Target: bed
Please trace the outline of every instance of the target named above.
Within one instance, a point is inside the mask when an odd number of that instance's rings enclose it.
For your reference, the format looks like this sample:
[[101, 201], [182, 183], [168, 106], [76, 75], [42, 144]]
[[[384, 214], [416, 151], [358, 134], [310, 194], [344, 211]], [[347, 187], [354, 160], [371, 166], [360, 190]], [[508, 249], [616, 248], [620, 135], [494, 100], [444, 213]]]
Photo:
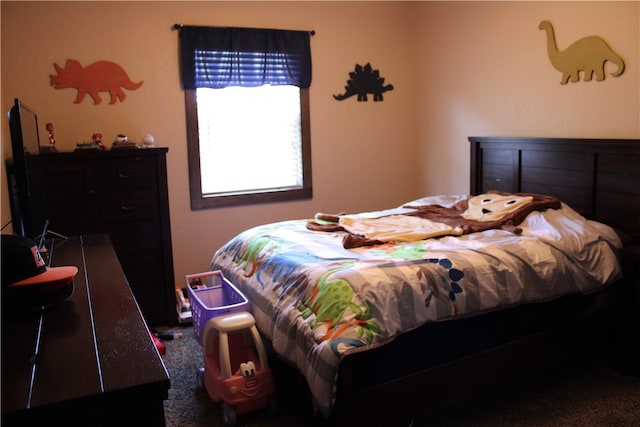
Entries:
[[[256, 325], [276, 355], [300, 371], [309, 385], [318, 417], [339, 425], [386, 425], [413, 414], [450, 405], [571, 357], [584, 349], [584, 336], [594, 346], [598, 337], [612, 346], [624, 291], [626, 267], [620, 262], [623, 249], [637, 244], [640, 233], [640, 140], [478, 137], [470, 137], [471, 162], [469, 194], [426, 196], [383, 211], [343, 215], [317, 215], [311, 218], [262, 225], [240, 233], [214, 253], [210, 268], [221, 271], [249, 298]], [[475, 229], [478, 220], [484, 225], [494, 220], [477, 217], [495, 213], [495, 201], [515, 216], [499, 213], [497, 225]], [[454, 215], [455, 222], [441, 220]]]

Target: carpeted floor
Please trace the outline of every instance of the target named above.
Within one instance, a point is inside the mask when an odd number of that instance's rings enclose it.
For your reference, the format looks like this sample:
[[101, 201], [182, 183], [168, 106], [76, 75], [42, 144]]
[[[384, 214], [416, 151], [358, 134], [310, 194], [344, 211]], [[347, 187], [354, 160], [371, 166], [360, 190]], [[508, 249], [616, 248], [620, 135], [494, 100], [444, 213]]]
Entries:
[[[536, 427], [577, 426], [600, 426], [623, 427], [640, 426], [640, 377], [620, 375], [601, 360], [586, 359], [548, 375], [540, 376], [438, 413], [414, 417], [412, 426], [417, 427], [517, 426]], [[202, 364], [202, 350], [193, 333], [192, 327], [188, 325], [174, 328], [158, 328], [164, 331], [184, 332], [184, 339], [165, 341], [166, 353], [163, 358], [171, 378], [171, 387], [165, 409], [167, 427], [207, 426], [212, 427], [223, 426], [219, 405], [211, 401], [204, 390], [198, 388], [196, 371]], [[272, 366], [276, 382], [278, 403], [277, 411], [264, 410], [238, 416], [236, 426], [241, 427], [290, 427], [324, 425], [314, 417], [306, 384], [294, 371], [276, 361]], [[403, 420], [397, 426], [409, 424]]]

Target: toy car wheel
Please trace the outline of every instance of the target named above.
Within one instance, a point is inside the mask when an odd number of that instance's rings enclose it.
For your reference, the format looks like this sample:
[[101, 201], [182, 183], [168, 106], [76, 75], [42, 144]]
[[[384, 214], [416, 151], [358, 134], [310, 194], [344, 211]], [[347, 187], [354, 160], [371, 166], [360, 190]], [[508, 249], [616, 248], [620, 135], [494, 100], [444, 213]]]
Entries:
[[205, 372], [204, 367], [199, 367], [196, 370], [197, 389], [202, 389], [205, 387], [204, 378], [204, 374]]
[[234, 410], [232, 407], [225, 403], [224, 402], [221, 406], [223, 422], [226, 427], [231, 427], [235, 426], [236, 422], [236, 415]]

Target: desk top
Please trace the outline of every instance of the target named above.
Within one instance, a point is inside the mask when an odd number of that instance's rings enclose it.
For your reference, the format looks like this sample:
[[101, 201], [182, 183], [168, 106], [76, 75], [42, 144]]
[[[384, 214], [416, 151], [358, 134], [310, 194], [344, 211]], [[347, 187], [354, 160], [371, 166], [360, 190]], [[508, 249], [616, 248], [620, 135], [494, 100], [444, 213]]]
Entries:
[[107, 235], [87, 235], [56, 241], [49, 250], [52, 265], [76, 265], [79, 271], [74, 280], [74, 291], [67, 300], [2, 323], [2, 414], [32, 411], [58, 403], [81, 402], [78, 406], [90, 405], [104, 398], [155, 398], [161, 401], [167, 399], [170, 383], [169, 376], [162, 359], [152, 341], [143, 317], [130, 289]]

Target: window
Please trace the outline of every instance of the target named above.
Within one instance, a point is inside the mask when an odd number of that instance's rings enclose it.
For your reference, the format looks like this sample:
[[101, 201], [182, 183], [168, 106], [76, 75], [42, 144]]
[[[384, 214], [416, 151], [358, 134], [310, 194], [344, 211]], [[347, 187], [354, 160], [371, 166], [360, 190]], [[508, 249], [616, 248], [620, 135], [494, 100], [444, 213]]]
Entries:
[[238, 29], [210, 27], [181, 27], [181, 68], [186, 104], [187, 120], [190, 192], [192, 210], [247, 204], [312, 198], [308, 89], [310, 80], [309, 32], [278, 30]]
[[312, 198], [310, 145], [308, 107], [308, 90], [292, 86], [263, 86], [256, 88], [231, 87], [223, 89], [212, 89], [204, 88], [186, 91], [190, 191], [192, 210], [254, 203], [271, 202]]

